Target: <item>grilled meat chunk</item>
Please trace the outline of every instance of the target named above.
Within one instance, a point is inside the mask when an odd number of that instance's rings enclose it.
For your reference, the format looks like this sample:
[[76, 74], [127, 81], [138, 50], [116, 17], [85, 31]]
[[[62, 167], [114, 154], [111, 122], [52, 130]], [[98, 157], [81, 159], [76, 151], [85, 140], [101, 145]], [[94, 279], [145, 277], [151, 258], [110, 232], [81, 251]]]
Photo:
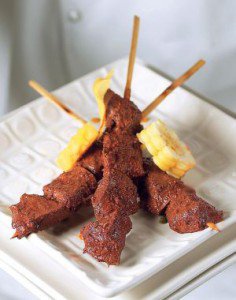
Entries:
[[44, 187], [44, 196], [24, 194], [21, 198], [19, 203], [10, 207], [12, 214], [12, 218], [13, 220], [12, 225], [16, 230], [16, 237], [21, 238], [27, 236], [31, 233], [40, 231], [56, 225], [73, 214], [78, 209], [80, 205], [85, 204], [89, 201], [97, 186], [97, 182], [94, 176], [87, 170], [79, 166], [75, 166], [71, 171], [62, 174], [50, 184]]
[[80, 204], [86, 204], [90, 199], [97, 186], [97, 182], [94, 176], [89, 171], [84, 168], [80, 166], [75, 166], [71, 171], [65, 172], [60, 175], [54, 180], [43, 188], [44, 193], [46, 197], [50, 199], [54, 199], [61, 203], [71, 210], [76, 210]]
[[125, 130], [125, 132], [130, 134], [134, 134], [140, 131], [142, 127], [140, 126], [142, 116], [141, 112], [133, 102], [128, 99], [123, 98], [116, 94], [112, 90], [108, 90], [104, 98], [104, 99], [107, 104], [106, 123], [106, 127], [108, 131], [114, 130], [121, 132]]
[[52, 226], [60, 222], [69, 217], [71, 211], [61, 203], [51, 199], [47, 199], [47, 198], [43, 196], [35, 195], [23, 194], [21, 198], [19, 203], [10, 207], [13, 216], [12, 219], [12, 227], [16, 230], [15, 237], [21, 238], [27, 236], [31, 233], [34, 233], [43, 230]]
[[166, 213], [167, 220], [171, 229], [179, 233], [188, 233], [202, 230], [206, 228], [208, 222], [216, 223], [222, 221], [223, 215], [223, 211], [218, 211], [204, 200], [197, 196], [195, 191], [191, 188], [187, 187], [181, 180], [175, 178], [161, 170], [150, 161], [146, 160], [144, 164], [147, 173], [145, 177], [142, 181], [141, 189], [144, 191], [140, 194], [142, 207], [144, 208], [153, 214], [158, 215], [162, 213]]
[[106, 217], [102, 223], [97, 221], [88, 223], [81, 231], [82, 236], [85, 244], [84, 252], [89, 254], [100, 262], [104, 262], [110, 265], [117, 265], [120, 263], [120, 259], [121, 253], [125, 245], [125, 241], [127, 233], [131, 230], [132, 226], [131, 220], [128, 216], [124, 215], [115, 212]]
[[94, 175], [99, 181], [102, 177], [103, 164], [102, 145], [102, 144], [99, 140], [99, 142], [94, 143], [91, 147], [83, 156], [83, 157], [76, 163], [89, 171], [94, 174]]
[[142, 154], [141, 148], [138, 139], [134, 136], [124, 133], [109, 132], [104, 135], [103, 144], [103, 151], [104, 169], [112, 169], [117, 170], [123, 173], [132, 178], [135, 177], [139, 177], [144, 175], [143, 163]]
[[173, 198], [168, 206], [166, 210], [166, 216], [169, 223], [170, 228], [175, 231], [179, 233], [190, 233], [200, 231], [206, 228], [208, 222], [215, 223], [222, 221], [223, 217], [223, 212], [215, 209], [215, 207], [211, 205], [196, 195], [196, 192], [192, 189], [182, 184], [176, 189], [175, 194]]
[[148, 211], [155, 215], [160, 215], [165, 209], [171, 200], [174, 196], [178, 183], [181, 184], [183, 183], [181, 181], [169, 175], [165, 172], [161, 170], [152, 162], [146, 161], [145, 166], [146, 175], [142, 180], [141, 178], [140, 190], [141, 206]]
[[130, 178], [120, 172], [116, 170], [112, 170], [105, 173], [103, 178], [100, 182], [96, 191], [92, 199], [92, 203], [96, 219], [101, 222], [110, 214], [111, 214], [115, 211], [121, 214], [125, 214], [129, 215], [133, 214], [137, 212], [139, 208], [138, 203], [138, 196], [136, 187]]

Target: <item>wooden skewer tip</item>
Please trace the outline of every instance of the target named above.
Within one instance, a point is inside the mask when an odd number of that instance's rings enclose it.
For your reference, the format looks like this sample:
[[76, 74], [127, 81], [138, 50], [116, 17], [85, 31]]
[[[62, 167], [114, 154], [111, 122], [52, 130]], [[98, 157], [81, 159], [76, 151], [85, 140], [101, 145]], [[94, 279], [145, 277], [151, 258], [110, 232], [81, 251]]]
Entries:
[[76, 235], [80, 240], [83, 240], [83, 237], [81, 233], [80, 233]]
[[68, 107], [64, 104], [55, 96], [38, 83], [32, 80], [29, 81], [29, 86], [33, 88], [36, 91], [42, 96], [46, 98], [48, 100], [52, 102], [69, 115], [74, 118], [78, 120], [84, 124], [86, 123], [86, 120], [85, 120], [74, 112]]
[[140, 22], [140, 18], [139, 17], [135, 15], [134, 17], [133, 24], [133, 29], [131, 42], [131, 46], [130, 50], [128, 68], [127, 77], [124, 95], [124, 98], [129, 99], [130, 99], [131, 91], [131, 85], [133, 73], [134, 66], [136, 54], [137, 46], [138, 42], [139, 26]]
[[180, 86], [186, 81], [202, 67], [205, 63], [206, 62], [202, 59], [201, 59], [190, 68], [183, 74], [178, 78], [173, 81], [160, 95], [156, 98], [143, 110], [142, 114], [143, 118], [147, 117], [164, 99], [178, 87]]
[[12, 239], [19, 237], [18, 236], [18, 235], [17, 231], [16, 231], [11, 238]]
[[221, 231], [215, 223], [209, 222], [207, 224], [208, 227], [215, 231], [221, 232]]

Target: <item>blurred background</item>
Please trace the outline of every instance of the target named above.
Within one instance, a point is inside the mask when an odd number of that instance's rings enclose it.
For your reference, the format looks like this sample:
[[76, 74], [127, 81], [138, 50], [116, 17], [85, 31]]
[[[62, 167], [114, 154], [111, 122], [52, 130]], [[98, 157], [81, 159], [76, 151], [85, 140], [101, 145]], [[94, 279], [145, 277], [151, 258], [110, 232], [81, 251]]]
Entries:
[[38, 1], [30, 0], [0, 0], [0, 111], [1, 115], [24, 104], [38, 96], [28, 86], [28, 79], [35, 79], [49, 89], [54, 89], [97, 68], [128, 55], [131, 35], [133, 14], [141, 16], [141, 25], [138, 52], [138, 57], [150, 65], [172, 77], [179, 75], [200, 58], [204, 58], [208, 62], [199, 75], [188, 81], [187, 85], [198, 92], [235, 112], [236, 108], [236, 0], [178, 0], [98, 0], [42, 0]]

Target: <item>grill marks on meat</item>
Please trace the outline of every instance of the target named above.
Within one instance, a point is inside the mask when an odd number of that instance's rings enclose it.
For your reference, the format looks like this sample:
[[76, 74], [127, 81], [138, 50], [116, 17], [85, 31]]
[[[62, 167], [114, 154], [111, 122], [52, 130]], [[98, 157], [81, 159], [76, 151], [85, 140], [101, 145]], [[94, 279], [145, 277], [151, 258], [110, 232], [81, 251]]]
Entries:
[[105, 96], [105, 101], [109, 101], [107, 111], [107, 117], [106, 121], [107, 131], [104, 135], [103, 140], [103, 160], [104, 166], [103, 177], [92, 199], [92, 203], [96, 219], [96, 222], [91, 222], [84, 227], [81, 232], [85, 245], [84, 251], [88, 253], [99, 261], [105, 262], [109, 265], [112, 264], [116, 265], [120, 263], [120, 259], [121, 253], [125, 245], [126, 235], [132, 229], [132, 224], [129, 216], [138, 210], [138, 196], [137, 189], [131, 178], [136, 178], [144, 175], [142, 154], [140, 144], [134, 134], [140, 129], [141, 113], [133, 103], [127, 99], [123, 99], [109, 90]]
[[103, 152], [104, 168], [109, 170], [114, 169], [119, 171], [127, 175], [132, 178], [135, 177], [139, 177], [144, 175], [143, 162], [142, 153], [139, 141], [134, 135], [130, 135], [122, 132], [118, 133], [113, 131], [114, 132], [109, 132], [104, 135], [103, 144]]
[[70, 213], [70, 210], [57, 201], [50, 199], [45, 198], [47, 197], [37, 195], [33, 195], [23, 194], [21, 198], [19, 203], [10, 207], [12, 214], [12, 226], [16, 231], [16, 235], [19, 239], [30, 234], [30, 233], [34, 233], [52, 226], [57, 223], [60, 222], [69, 217]]
[[141, 196], [142, 207], [144, 207], [153, 214], [158, 215], [165, 211], [168, 222], [171, 229], [179, 233], [188, 233], [200, 231], [206, 228], [208, 222], [217, 223], [223, 220], [223, 211], [218, 211], [204, 200], [197, 196], [195, 191], [185, 185], [182, 181], [175, 178], [162, 171], [155, 165], [150, 163], [146, 165], [147, 174], [142, 183], [144, 192]]
[[60, 203], [61, 203], [71, 210], [76, 210], [80, 204], [86, 204], [91, 196], [91, 191], [95, 190], [97, 186], [97, 182], [93, 175], [89, 171], [84, 168], [79, 166], [75, 166], [71, 171], [65, 172], [60, 175], [54, 180], [43, 188], [44, 194], [47, 198], [52, 199], [56, 199]]
[[140, 126], [142, 116], [141, 112], [133, 102], [128, 99], [123, 98], [116, 94], [112, 90], [108, 90], [104, 97], [105, 103], [107, 103], [106, 121], [106, 125], [107, 131], [115, 130], [121, 131], [125, 131], [126, 133], [133, 134], [137, 133], [141, 128], [141, 124]]
[[67, 218], [78, 209], [81, 204], [86, 204], [97, 187], [97, 183], [95, 177], [87, 170], [79, 166], [75, 166], [71, 171], [63, 173], [50, 184], [44, 187], [44, 196], [24, 194], [21, 198], [19, 203], [10, 207], [13, 221], [12, 224], [13, 228], [16, 229], [16, 236], [19, 238], [26, 236], [33, 232], [37, 232], [48, 228], [57, 224]]

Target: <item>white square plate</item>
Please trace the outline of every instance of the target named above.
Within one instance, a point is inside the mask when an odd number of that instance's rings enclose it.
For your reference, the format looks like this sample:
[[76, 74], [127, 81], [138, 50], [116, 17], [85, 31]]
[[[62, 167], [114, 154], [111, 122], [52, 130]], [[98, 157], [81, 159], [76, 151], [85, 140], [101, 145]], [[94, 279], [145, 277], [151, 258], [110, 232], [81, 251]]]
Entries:
[[[197, 233], [180, 235], [170, 230], [167, 224], [162, 224], [158, 218], [153, 218], [141, 211], [132, 217], [133, 228], [127, 239], [126, 246], [122, 254], [121, 266], [108, 266], [97, 262], [87, 254], [83, 254], [83, 242], [76, 237], [80, 229], [89, 219], [92, 215], [90, 210], [83, 210], [78, 213], [79, 223], [61, 232], [62, 224], [58, 229], [31, 235], [30, 240], [67, 268], [87, 286], [95, 292], [103, 296], [112, 296], [136, 285], [145, 280], [207, 239], [215, 233], [208, 229]], [[196, 189], [198, 194], [217, 207], [225, 211], [225, 220], [219, 224], [221, 230], [236, 222], [236, 160], [235, 156], [236, 142], [236, 125], [235, 120], [199, 98], [183, 89], [179, 88], [161, 104], [152, 115], [152, 119], [160, 118], [169, 124], [191, 148], [197, 161], [197, 167], [188, 173], [184, 180], [188, 184]], [[0, 174], [0, 204], [7, 205], [18, 202], [21, 193], [42, 193], [42, 186], [50, 181], [60, 173], [55, 164], [55, 159], [59, 151], [64, 147], [66, 142], [81, 124], [72, 120], [57, 108], [42, 98], [25, 106], [11, 114], [0, 123], [0, 159], [1, 163]], [[92, 85], [95, 78], [105, 75], [112, 68], [116, 69], [111, 88], [122, 95], [126, 74], [127, 60], [121, 60], [86, 76], [67, 85], [55, 92], [61, 100], [87, 119], [97, 115], [97, 108], [92, 93]], [[141, 110], [168, 85], [169, 81], [153, 72], [144, 66], [136, 64], [133, 85], [133, 98]]]

